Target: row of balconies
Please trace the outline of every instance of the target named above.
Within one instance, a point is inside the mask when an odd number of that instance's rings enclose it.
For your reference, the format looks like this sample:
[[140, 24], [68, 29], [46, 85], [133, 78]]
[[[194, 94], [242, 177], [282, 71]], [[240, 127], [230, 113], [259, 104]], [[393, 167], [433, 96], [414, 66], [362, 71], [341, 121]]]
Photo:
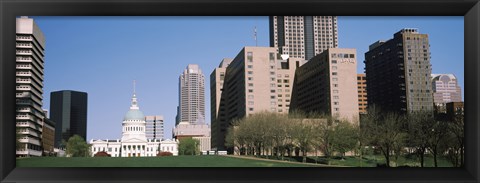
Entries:
[[17, 42], [16, 45], [17, 48], [32, 48], [32, 44], [30, 43], [21, 43]]

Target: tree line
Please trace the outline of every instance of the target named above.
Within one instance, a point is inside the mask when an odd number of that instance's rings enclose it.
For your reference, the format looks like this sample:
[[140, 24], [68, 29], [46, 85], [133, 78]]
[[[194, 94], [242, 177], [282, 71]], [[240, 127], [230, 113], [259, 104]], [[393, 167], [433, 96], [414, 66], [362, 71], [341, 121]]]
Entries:
[[420, 166], [424, 167], [426, 154], [433, 156], [434, 166], [437, 167], [439, 157], [445, 157], [456, 167], [463, 167], [464, 157], [464, 131], [463, 112], [452, 119], [445, 121], [437, 120], [433, 113], [424, 111], [407, 114], [400, 114], [389, 112], [383, 112], [371, 106], [366, 115], [362, 116], [359, 123], [353, 123], [347, 120], [325, 114], [313, 113], [293, 112], [287, 115], [268, 112], [257, 113], [245, 118], [234, 120], [227, 132], [225, 145], [233, 150], [236, 155], [273, 156], [283, 160], [285, 156], [302, 156], [305, 163], [308, 154], [318, 156], [318, 152], [328, 158], [335, 156], [343, 157], [348, 153], [362, 158], [370, 149], [383, 155], [385, 159], [385, 166], [389, 167], [397, 163], [400, 156], [408, 155], [417, 157]]

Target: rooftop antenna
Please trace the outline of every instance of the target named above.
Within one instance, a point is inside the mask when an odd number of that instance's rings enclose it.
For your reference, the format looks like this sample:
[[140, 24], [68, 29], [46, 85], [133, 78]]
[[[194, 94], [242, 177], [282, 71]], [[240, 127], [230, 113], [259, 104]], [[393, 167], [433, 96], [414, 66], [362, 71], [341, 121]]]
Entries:
[[257, 30], [255, 25], [254, 30], [254, 37], [256, 45], [256, 47], [258, 47], [257, 34]]

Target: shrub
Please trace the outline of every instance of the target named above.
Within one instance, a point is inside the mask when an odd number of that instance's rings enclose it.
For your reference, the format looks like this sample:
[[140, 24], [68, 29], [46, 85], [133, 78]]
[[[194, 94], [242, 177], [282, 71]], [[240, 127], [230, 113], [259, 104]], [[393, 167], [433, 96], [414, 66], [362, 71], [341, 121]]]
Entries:
[[158, 156], [172, 156], [174, 155], [170, 152], [161, 152], [156, 155]]
[[111, 157], [111, 155], [104, 151], [99, 151], [101, 152], [97, 152], [94, 156], [95, 157]]

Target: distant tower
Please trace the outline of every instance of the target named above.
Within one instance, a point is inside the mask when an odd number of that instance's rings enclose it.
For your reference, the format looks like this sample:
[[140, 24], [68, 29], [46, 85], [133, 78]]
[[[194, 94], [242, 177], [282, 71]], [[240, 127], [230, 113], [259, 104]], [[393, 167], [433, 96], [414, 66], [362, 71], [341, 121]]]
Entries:
[[54, 146], [59, 147], [63, 140], [68, 141], [68, 139], [74, 135], [79, 135], [86, 141], [87, 127], [87, 103], [88, 97], [87, 93], [83, 92], [67, 90], [51, 92], [50, 97], [50, 118], [55, 124], [55, 141]]
[[457, 79], [456, 79], [455, 75], [451, 74], [432, 74], [432, 78], [433, 100], [437, 111], [442, 113], [446, 113], [446, 104], [450, 102], [462, 102], [461, 89], [458, 85]]
[[42, 133], [43, 119], [44, 117], [42, 108], [43, 92], [43, 85], [45, 38], [42, 32], [33, 20], [33, 19], [26, 17], [16, 18], [16, 127], [18, 128], [18, 132], [21, 136], [19, 140], [20, 144], [20, 148], [16, 152], [16, 156], [42, 156]]
[[189, 64], [179, 78], [179, 99], [178, 118], [175, 123], [178, 124], [181, 122], [188, 122], [191, 124], [205, 124], [205, 77], [198, 65], [194, 64]]
[[162, 140], [164, 137], [164, 120], [163, 116], [158, 115], [152, 116], [145, 116], [146, 128], [146, 133], [147, 139], [153, 139]]
[[270, 38], [270, 46], [278, 48], [278, 52], [281, 54], [287, 54], [293, 58], [300, 58], [306, 60], [308, 60], [329, 48], [334, 48], [338, 47], [338, 39], [337, 16], [269, 16]]

